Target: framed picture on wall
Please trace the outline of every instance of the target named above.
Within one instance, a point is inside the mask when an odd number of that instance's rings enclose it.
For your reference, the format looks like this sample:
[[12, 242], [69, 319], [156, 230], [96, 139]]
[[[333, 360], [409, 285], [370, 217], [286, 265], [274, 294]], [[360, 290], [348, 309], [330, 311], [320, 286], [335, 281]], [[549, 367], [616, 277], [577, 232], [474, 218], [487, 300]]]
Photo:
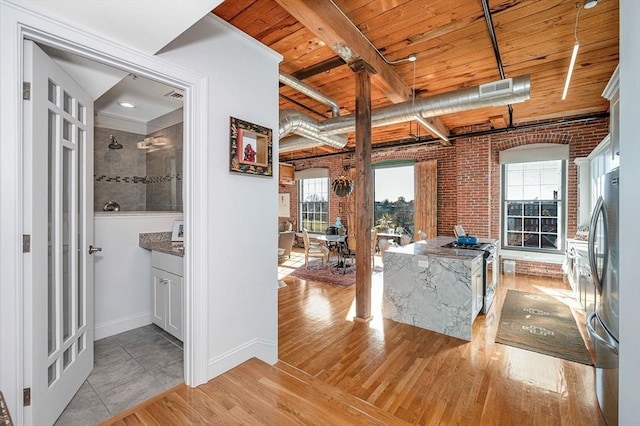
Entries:
[[230, 171], [234, 172], [265, 176], [273, 176], [272, 157], [272, 130], [262, 126], [241, 120], [234, 117], [230, 117]]
[[174, 223], [172, 233], [172, 242], [183, 242], [184, 240], [184, 221], [180, 220], [175, 220]]

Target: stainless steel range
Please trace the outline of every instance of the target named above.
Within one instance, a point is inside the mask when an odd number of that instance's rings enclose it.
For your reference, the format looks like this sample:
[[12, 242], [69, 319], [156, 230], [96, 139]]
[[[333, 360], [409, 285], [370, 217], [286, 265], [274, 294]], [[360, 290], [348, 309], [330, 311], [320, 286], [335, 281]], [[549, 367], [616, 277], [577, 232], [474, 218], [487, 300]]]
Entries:
[[461, 244], [456, 241], [453, 241], [441, 247], [449, 248], [475, 250], [480, 250], [484, 252], [483, 257], [483, 302], [482, 313], [487, 313], [491, 306], [495, 297], [495, 293], [498, 282], [498, 260], [496, 246], [490, 243], [484, 243], [480, 242], [476, 244]]

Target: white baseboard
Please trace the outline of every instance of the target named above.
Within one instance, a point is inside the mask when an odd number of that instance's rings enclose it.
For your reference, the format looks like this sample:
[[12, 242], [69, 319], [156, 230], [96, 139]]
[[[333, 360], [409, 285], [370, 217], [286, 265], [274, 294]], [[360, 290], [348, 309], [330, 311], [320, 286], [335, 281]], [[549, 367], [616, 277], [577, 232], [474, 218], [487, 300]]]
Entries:
[[208, 380], [217, 376], [254, 357], [258, 358], [271, 365], [275, 364], [278, 360], [277, 353], [277, 343], [256, 338], [213, 358], [208, 361]]
[[93, 339], [97, 340], [147, 325], [152, 323], [151, 318], [151, 312], [144, 312], [127, 317], [95, 325], [94, 330], [95, 335]]

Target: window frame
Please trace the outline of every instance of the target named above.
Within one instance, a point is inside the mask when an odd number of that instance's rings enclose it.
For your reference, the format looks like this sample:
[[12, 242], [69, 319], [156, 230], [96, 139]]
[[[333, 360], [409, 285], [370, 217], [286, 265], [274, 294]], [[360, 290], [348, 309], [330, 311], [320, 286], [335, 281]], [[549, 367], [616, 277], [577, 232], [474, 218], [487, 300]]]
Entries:
[[[324, 233], [329, 224], [330, 216], [330, 202], [329, 177], [319, 176], [321, 177], [307, 177], [298, 179], [297, 183], [298, 199], [298, 231], [302, 231], [305, 226], [305, 222], [302, 217], [306, 214], [321, 215], [326, 216], [326, 222], [320, 221], [320, 228], [314, 227], [315, 228], [306, 227], [309, 233]], [[305, 196], [304, 188], [305, 186], [305, 182], [313, 180], [324, 180], [324, 184], [320, 182], [320, 186], [324, 186], [321, 197], [325, 195], [326, 199], [318, 201], [305, 201]], [[307, 203], [318, 203], [326, 205], [326, 210], [322, 211], [322, 207], [319, 211], [315, 211], [310, 212], [302, 207]], [[315, 194], [319, 194], [316, 190]], [[317, 220], [314, 217], [313, 221]]]
[[[567, 165], [568, 159], [564, 158], [537, 160], [534, 162], [561, 161], [560, 180], [560, 195], [559, 199], [541, 200], [507, 200], [508, 171], [508, 167], [513, 164], [520, 164], [533, 162], [535, 161], [523, 161], [519, 162], [515, 161], [501, 164], [501, 195], [500, 202], [501, 216], [500, 233], [502, 240], [501, 249], [505, 250], [521, 252], [530, 252], [552, 254], [560, 254], [564, 253], [566, 246], [566, 240], [568, 224], [568, 186]], [[541, 220], [544, 216], [542, 211], [535, 217], [539, 219], [537, 231], [529, 231], [530, 234], [535, 234], [539, 235], [538, 247], [516, 246], [507, 245], [508, 235], [509, 215], [507, 209], [507, 203], [523, 203], [523, 205], [537, 203], [541, 206], [545, 203], [557, 203], [558, 212], [555, 217], [557, 218], [557, 228], [556, 232], [558, 241], [557, 248], [553, 249], [540, 247], [541, 243], [541, 238], [544, 233], [540, 228]], [[524, 218], [529, 217], [534, 218], [534, 216], [526, 216], [523, 208], [522, 216], [524, 229]], [[523, 229], [521, 233], [526, 234], [527, 232]]]
[[[374, 227], [378, 224], [376, 217], [376, 171], [384, 169], [392, 169], [408, 167], [414, 168], [416, 161], [412, 159], [403, 159], [401, 160], [388, 160], [376, 163], [372, 165], [374, 175], [373, 178], [372, 211], [372, 215], [371, 220]], [[405, 227], [405, 230], [410, 233], [412, 239], [415, 232], [418, 232], [415, 229], [415, 180], [414, 179], [413, 197], [411, 200], [405, 200], [407, 204], [411, 204], [411, 218], [412, 216], [411, 225], [412, 229], [410, 230]], [[397, 198], [395, 201], [387, 200], [391, 203], [398, 203]], [[412, 178], [415, 179], [415, 171], [414, 169]], [[396, 222], [395, 227], [401, 226]]]

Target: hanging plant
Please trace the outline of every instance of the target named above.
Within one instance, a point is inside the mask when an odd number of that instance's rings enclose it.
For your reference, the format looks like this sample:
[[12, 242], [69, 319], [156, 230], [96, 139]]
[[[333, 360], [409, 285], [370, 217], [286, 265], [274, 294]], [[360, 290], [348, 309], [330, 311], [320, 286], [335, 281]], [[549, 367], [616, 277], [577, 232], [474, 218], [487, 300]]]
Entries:
[[332, 189], [334, 193], [341, 197], [346, 197], [352, 192], [353, 188], [353, 182], [348, 176], [342, 175], [336, 178], [332, 183]]

